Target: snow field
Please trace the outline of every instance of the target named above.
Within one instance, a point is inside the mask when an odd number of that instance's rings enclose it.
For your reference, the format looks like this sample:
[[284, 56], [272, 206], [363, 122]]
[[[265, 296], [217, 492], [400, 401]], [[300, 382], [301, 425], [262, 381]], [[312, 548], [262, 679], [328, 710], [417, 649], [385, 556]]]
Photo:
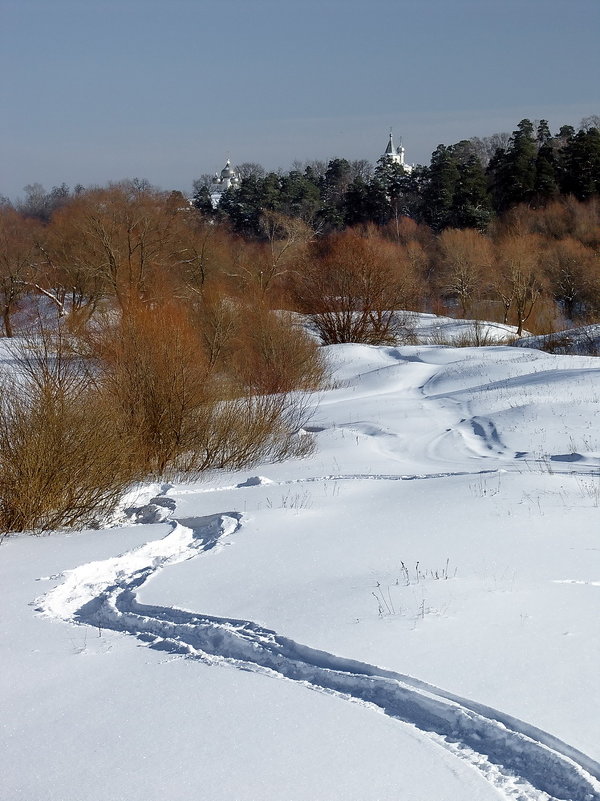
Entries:
[[[310, 425], [319, 446], [311, 458], [215, 476], [200, 485], [154, 486], [123, 504], [130, 521], [166, 520], [74, 536], [8, 540], [0, 554], [13, 615], [3, 625], [11, 682], [2, 718], [19, 722], [4, 728], [10, 799], [183, 798], [198, 792], [211, 799], [316, 801], [334, 799], [600, 799], [600, 734], [596, 679], [600, 656], [597, 620], [600, 574], [598, 559], [598, 452], [594, 423], [600, 385], [596, 360], [500, 347], [481, 349], [426, 347], [379, 348], [347, 345], [328, 348], [337, 387], [322, 394]], [[38, 743], [38, 768], [27, 773], [20, 747], [26, 741]], [[78, 775], [72, 760], [87, 767]]]

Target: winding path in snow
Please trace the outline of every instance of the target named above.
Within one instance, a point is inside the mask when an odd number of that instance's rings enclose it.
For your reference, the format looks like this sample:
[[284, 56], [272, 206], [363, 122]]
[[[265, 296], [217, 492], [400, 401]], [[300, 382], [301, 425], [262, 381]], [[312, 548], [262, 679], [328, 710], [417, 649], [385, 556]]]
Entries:
[[155, 572], [220, 547], [224, 539], [242, 526], [239, 513], [222, 514], [171, 521], [172, 530], [162, 539], [151, 541], [118, 557], [85, 564], [64, 574], [64, 581], [39, 600], [38, 612], [54, 618], [131, 634], [160, 649], [191, 656], [212, 664], [221, 663], [297, 682], [314, 689], [377, 708], [385, 714], [412, 725], [478, 769], [506, 798], [539, 801], [548, 797], [568, 801], [600, 801], [600, 764], [548, 733], [501, 712], [404, 675], [307, 647], [250, 621], [207, 616], [175, 608], [141, 604], [135, 593]]

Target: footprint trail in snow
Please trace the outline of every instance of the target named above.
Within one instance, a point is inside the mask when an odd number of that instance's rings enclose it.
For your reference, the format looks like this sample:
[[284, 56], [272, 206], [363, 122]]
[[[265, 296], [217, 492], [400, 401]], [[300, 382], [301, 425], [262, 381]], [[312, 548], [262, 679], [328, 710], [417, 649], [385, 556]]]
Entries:
[[211, 664], [221, 663], [300, 683], [308, 687], [369, 706], [414, 727], [473, 766], [506, 798], [525, 800], [563, 799], [567, 801], [600, 801], [600, 764], [544, 731], [491, 708], [460, 697], [413, 678], [305, 646], [250, 621], [216, 617], [173, 608], [143, 604], [137, 601], [136, 591], [157, 571], [220, 547], [225, 538], [242, 528], [241, 514], [225, 513], [171, 521], [170, 534], [114, 558], [88, 563], [64, 574], [64, 581], [39, 600], [38, 611], [46, 616], [134, 635], [157, 648], [190, 656]]

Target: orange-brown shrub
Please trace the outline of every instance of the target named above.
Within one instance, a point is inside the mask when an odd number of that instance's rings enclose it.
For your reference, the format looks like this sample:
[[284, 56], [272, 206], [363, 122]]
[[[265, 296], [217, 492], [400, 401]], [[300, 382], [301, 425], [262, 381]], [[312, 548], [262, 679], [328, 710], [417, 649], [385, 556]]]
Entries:
[[495, 263], [491, 278], [493, 288], [504, 308], [504, 322], [517, 325], [517, 337], [521, 335], [524, 325], [530, 318], [534, 309], [546, 291], [546, 281], [541, 267], [542, 253], [542, 242], [539, 236], [532, 234], [507, 235], [495, 243]]
[[[256, 387], [241, 380], [234, 366], [251, 362], [251, 349], [244, 337], [233, 343], [228, 341], [211, 363], [202, 329], [180, 303], [166, 302], [162, 304], [140, 305], [89, 339], [107, 394], [136, 444], [135, 450], [144, 473], [159, 476], [193, 477], [209, 468], [242, 466], [261, 459], [281, 459], [288, 455], [303, 455], [310, 448], [310, 439], [297, 434], [305, 415], [302, 401], [279, 389], [280, 394], [258, 397]], [[258, 365], [257, 381], [265, 383], [264, 365]]]
[[325, 365], [318, 345], [308, 334], [299, 319], [289, 312], [270, 310], [265, 303], [256, 302], [252, 307], [245, 305], [238, 306], [238, 323], [235, 344], [231, 357], [233, 376], [251, 393], [266, 394], [318, 389], [323, 384], [325, 377]]
[[6, 376], [0, 389], [0, 528], [1, 532], [30, 531], [37, 533], [58, 528], [81, 528], [92, 525], [114, 507], [126, 487], [140, 476], [127, 434], [111, 407], [105, 404], [94, 378], [68, 350], [62, 337], [51, 337], [43, 333], [15, 347], [14, 353], [18, 370], [11, 380]]
[[400, 332], [399, 320], [395, 312], [402, 309], [411, 308], [419, 292], [420, 278], [406, 248], [392, 243], [369, 229], [362, 235], [354, 229], [330, 236], [325, 243], [316, 245], [309, 254], [304, 268], [297, 274], [294, 289], [295, 296], [300, 310], [311, 315], [322, 342], [327, 345], [342, 342], [361, 342], [371, 344], [381, 344], [395, 341]]
[[473, 229], [446, 229], [439, 236], [439, 243], [441, 267], [436, 276], [436, 283], [443, 294], [458, 301], [463, 317], [467, 317], [472, 311], [474, 305], [479, 298], [483, 296], [487, 287], [489, 271], [493, 260], [490, 239]]

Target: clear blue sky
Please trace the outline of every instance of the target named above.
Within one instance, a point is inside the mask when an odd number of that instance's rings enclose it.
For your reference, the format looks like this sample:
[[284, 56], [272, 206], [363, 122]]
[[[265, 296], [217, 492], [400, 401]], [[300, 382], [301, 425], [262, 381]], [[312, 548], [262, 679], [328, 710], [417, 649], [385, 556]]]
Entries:
[[194, 177], [220, 169], [227, 155], [235, 162], [256, 161], [271, 169], [289, 169], [294, 159], [366, 158], [375, 162], [385, 147], [389, 126], [404, 140], [408, 162], [427, 163], [436, 144], [513, 129], [522, 117], [549, 119], [552, 130], [600, 111], [600, 0], [0, 0], [0, 194], [17, 197], [25, 184], [102, 183], [127, 177], [144, 177], [164, 188], [190, 190]]

